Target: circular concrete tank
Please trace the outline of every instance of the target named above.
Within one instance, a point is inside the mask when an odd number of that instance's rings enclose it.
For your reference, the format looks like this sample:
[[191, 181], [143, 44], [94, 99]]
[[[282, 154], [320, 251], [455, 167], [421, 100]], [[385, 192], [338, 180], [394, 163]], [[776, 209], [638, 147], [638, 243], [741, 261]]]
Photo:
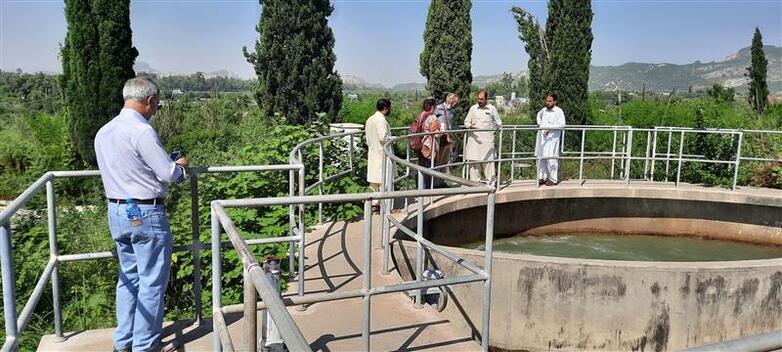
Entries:
[[[550, 257], [495, 252], [493, 264], [490, 344], [503, 349], [536, 351], [563, 350], [625, 350], [648, 351], [675, 350], [753, 334], [782, 329], [782, 259], [698, 262], [654, 262], [602, 260]], [[621, 233], [648, 233], [660, 235], [689, 235], [775, 245], [782, 245], [782, 191], [763, 189], [733, 191], [684, 185], [677, 187], [655, 184], [538, 187], [509, 187], [496, 193], [495, 238], [521, 233], [582, 232]], [[438, 200], [425, 210], [424, 234], [435, 243], [452, 246], [483, 238], [485, 229], [485, 195], [451, 197]], [[458, 285], [449, 290], [450, 301], [444, 312], [448, 318], [475, 332], [480, 328], [481, 285]], [[411, 280], [416, 245], [398, 234], [399, 241], [393, 246], [394, 261], [399, 274]], [[467, 273], [436, 253], [427, 253], [427, 266], [439, 268], [446, 276]], [[449, 246], [451, 252], [482, 266], [484, 252]], [[414, 212], [404, 224], [415, 228]]]

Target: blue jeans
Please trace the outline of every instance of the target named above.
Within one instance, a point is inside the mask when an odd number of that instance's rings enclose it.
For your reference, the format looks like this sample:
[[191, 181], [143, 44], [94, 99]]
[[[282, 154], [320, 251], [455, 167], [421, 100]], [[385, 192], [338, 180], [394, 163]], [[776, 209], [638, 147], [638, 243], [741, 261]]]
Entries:
[[133, 351], [146, 351], [157, 348], [161, 338], [164, 309], [164, 297], [169, 277], [173, 241], [167, 218], [161, 205], [138, 205], [142, 212], [141, 226], [133, 227], [127, 217], [125, 204], [108, 203], [108, 216], [112, 237], [115, 242], [120, 268], [116, 291], [116, 314], [118, 326], [113, 335], [114, 347], [118, 350], [127, 349], [131, 347]]

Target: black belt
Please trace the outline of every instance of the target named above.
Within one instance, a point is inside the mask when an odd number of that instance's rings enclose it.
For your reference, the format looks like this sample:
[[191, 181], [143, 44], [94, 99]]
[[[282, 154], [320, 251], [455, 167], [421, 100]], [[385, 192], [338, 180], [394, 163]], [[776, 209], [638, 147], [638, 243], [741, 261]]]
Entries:
[[[164, 205], [164, 199], [162, 198], [146, 199], [134, 199], [136, 198], [132, 199], [134, 203], [138, 204], [153, 205]], [[122, 204], [126, 204], [127, 203], [125, 199], [116, 199], [108, 198], [108, 201], [111, 203]]]

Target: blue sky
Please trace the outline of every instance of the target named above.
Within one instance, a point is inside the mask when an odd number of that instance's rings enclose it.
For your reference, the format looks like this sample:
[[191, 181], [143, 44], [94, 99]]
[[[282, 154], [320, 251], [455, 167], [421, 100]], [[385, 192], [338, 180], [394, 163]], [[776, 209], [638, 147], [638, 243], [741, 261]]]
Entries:
[[[593, 0], [593, 65], [616, 65], [631, 61], [680, 63], [719, 60], [743, 47], [749, 46], [755, 26], [761, 27], [765, 44], [782, 46], [782, 0], [710, 1], [688, 0], [634, 1], [630, 0]], [[141, 51], [138, 59], [159, 70], [185, 73], [225, 69], [245, 77], [254, 75], [241, 53], [242, 46], [253, 47], [257, 34], [254, 29], [259, 17], [260, 5], [254, 0], [134, 0], [130, 3], [134, 45]], [[424, 80], [418, 72], [418, 56], [422, 48], [422, 37], [429, 1], [409, 0], [336, 0], [330, 22], [336, 37], [337, 68], [340, 73], [357, 75], [369, 81], [388, 85]], [[0, 68], [7, 70], [21, 68], [26, 71], [61, 71], [57, 51], [66, 31], [62, 0], [0, 0]], [[474, 1], [472, 12], [474, 42], [472, 68], [474, 75], [525, 70], [527, 58], [509, 10], [514, 5], [528, 9], [543, 21], [546, 15], [546, 1]]]

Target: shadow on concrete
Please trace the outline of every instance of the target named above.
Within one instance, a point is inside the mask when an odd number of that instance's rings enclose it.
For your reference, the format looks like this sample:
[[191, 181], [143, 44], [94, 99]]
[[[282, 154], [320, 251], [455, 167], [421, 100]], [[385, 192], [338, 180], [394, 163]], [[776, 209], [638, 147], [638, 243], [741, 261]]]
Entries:
[[[408, 330], [413, 330], [410, 335], [398, 348], [394, 349], [396, 351], [413, 351], [445, 346], [471, 341], [471, 338], [465, 337], [447, 341], [442, 341], [419, 346], [410, 347], [414, 341], [425, 332], [428, 327], [443, 324], [449, 323], [449, 320], [434, 321], [396, 327], [374, 330], [370, 332], [370, 337], [388, 333], [403, 331]], [[331, 342], [352, 339], [361, 338], [362, 334], [359, 333], [340, 336], [336, 336], [332, 334], [324, 334], [310, 344], [313, 351], [319, 351], [328, 352], [333, 351], [327, 346]]]

